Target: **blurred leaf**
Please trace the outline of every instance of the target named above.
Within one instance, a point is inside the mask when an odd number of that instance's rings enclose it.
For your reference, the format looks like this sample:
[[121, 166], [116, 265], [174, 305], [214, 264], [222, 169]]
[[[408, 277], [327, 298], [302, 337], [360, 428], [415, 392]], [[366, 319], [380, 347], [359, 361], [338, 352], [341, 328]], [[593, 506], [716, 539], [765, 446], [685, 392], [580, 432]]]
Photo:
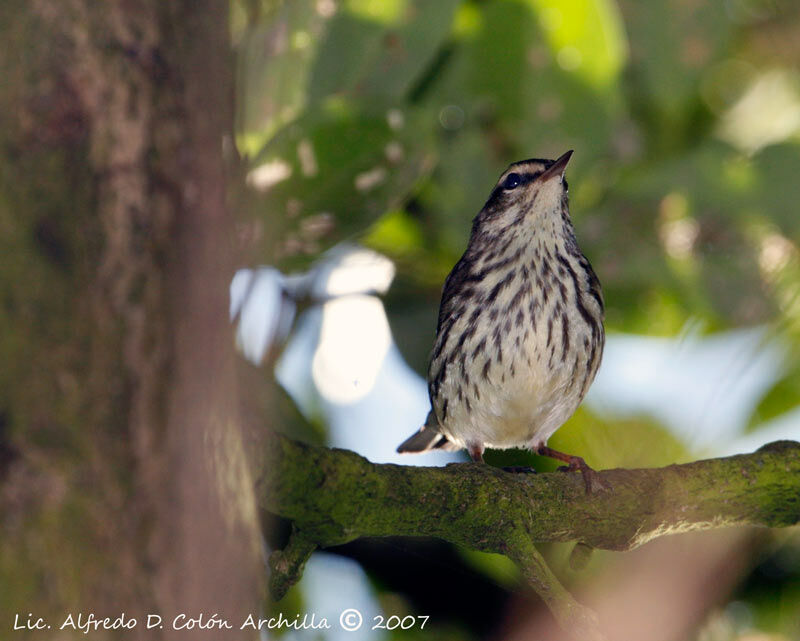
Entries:
[[794, 362], [787, 373], [769, 391], [760, 402], [750, 418], [747, 427], [747, 431], [755, 431], [766, 423], [781, 416], [786, 413], [796, 409], [800, 406], [800, 363]]
[[450, 32], [455, 9], [461, 0], [393, 0], [389, 2], [374, 2], [363, 0], [351, 0], [345, 2], [333, 20], [322, 44], [313, 71], [309, 88], [309, 100], [314, 103], [332, 94], [345, 94], [362, 97], [374, 96], [399, 99], [407, 93], [413, 82], [417, 79]]
[[631, 418], [604, 418], [581, 407], [567, 423], [555, 433], [547, 444], [560, 451], [582, 456], [589, 464], [599, 469], [634, 467], [655, 467], [692, 460], [691, 454], [679, 440], [656, 421], [647, 417]]
[[596, 88], [604, 88], [615, 82], [622, 67], [626, 61], [628, 46], [620, 12], [615, 0], [527, 0], [535, 9], [552, 55], [560, 67], [566, 71], [574, 71], [577, 76]]
[[498, 554], [480, 552], [459, 547], [458, 550], [461, 556], [468, 565], [487, 576], [493, 581], [502, 586], [511, 589], [515, 588], [520, 583], [520, 573], [518, 567], [508, 557]]
[[752, 159], [757, 172], [754, 204], [758, 204], [760, 210], [771, 217], [771, 219], [796, 241], [800, 241], [800, 218], [797, 205], [800, 201], [800, 149], [800, 144], [795, 142], [767, 147]]
[[[616, 28], [591, 27], [582, 16], [574, 17], [559, 3], [559, 8], [547, 0], [504, 0], [460, 7], [457, 32], [458, 42], [442, 76], [426, 98], [443, 106], [452, 104], [463, 110], [465, 126], [476, 124], [493, 128], [484, 131], [502, 155], [502, 164], [525, 157], [557, 157], [572, 144], [584, 156], [580, 162], [585, 162], [588, 149], [602, 150], [610, 132], [610, 122], [622, 104], [616, 81], [623, 56], [625, 45], [624, 34]], [[602, 1], [574, 0], [592, 15], [604, 14], [604, 23], [618, 24], [613, 6]], [[559, 55], [564, 51], [582, 61], [578, 65], [559, 64]], [[577, 35], [590, 27], [594, 36], [587, 39]], [[494, 127], [504, 136], [502, 140], [491, 140]]]
[[682, 140], [688, 120], [698, 101], [698, 88], [701, 76], [711, 63], [721, 58], [732, 38], [734, 23], [719, 3], [694, 2], [640, 2], [636, 0], [620, 0], [630, 41], [631, 65], [631, 96], [639, 112], [650, 126], [653, 137], [668, 146]]
[[471, 222], [488, 197], [501, 170], [493, 167], [491, 156], [485, 140], [477, 130], [469, 129], [441, 146], [442, 160], [437, 166], [432, 180], [426, 182], [418, 197], [425, 208], [434, 234], [443, 253], [449, 256], [450, 268], [463, 252], [470, 234]]
[[229, 29], [231, 36], [231, 41], [236, 47], [246, 35], [250, 29], [268, 16], [274, 14], [283, 4], [283, 0], [231, 0], [229, 5], [230, 9], [229, 18]]
[[454, 61], [455, 73], [459, 75], [458, 90], [469, 92], [466, 96], [458, 96], [450, 90], [452, 98], [466, 99], [474, 104], [466, 103], [467, 114], [478, 108], [480, 112], [473, 114], [485, 119], [506, 120], [509, 125], [526, 116], [525, 109], [526, 88], [534, 78], [527, 56], [530, 47], [541, 41], [541, 35], [535, 23], [534, 16], [530, 8], [519, 2], [495, 2], [481, 4], [479, 27], [476, 32], [464, 40], [459, 52], [463, 59]]
[[[727, 145], [710, 139], [690, 152], [655, 163], [643, 164], [622, 173], [606, 197], [613, 207], [604, 204], [595, 214], [602, 220], [608, 237], [614, 239], [614, 247], [605, 246], [608, 263], [598, 261], [597, 269], [610, 293], [615, 287], [666, 288], [683, 304], [687, 314], [700, 315], [714, 327], [764, 322], [774, 317], [777, 307], [784, 307], [790, 286], [779, 290], [771, 286], [759, 267], [765, 232], [753, 230], [767, 229], [777, 224], [793, 234], [797, 232], [790, 204], [800, 197], [800, 184], [788, 176], [793, 169], [800, 170], [800, 148], [794, 145], [765, 149], [758, 157], [748, 158]], [[611, 308], [621, 300], [632, 302], [629, 296], [607, 296]]]
[[307, 88], [312, 64], [316, 57], [319, 35], [325, 27], [326, 19], [315, 10], [316, 0], [295, 0], [284, 4], [269, 19], [246, 31], [238, 48], [238, 84], [241, 88], [241, 95], [237, 103], [237, 141], [240, 151], [249, 155], [255, 153], [277, 130], [300, 114], [307, 101]]
[[735, 80], [734, 83], [749, 84], [736, 101], [722, 111], [720, 121], [715, 130], [719, 137], [747, 153], [752, 153], [766, 146], [779, 143], [800, 132], [800, 73], [790, 69], [775, 68], [759, 73], [755, 73], [753, 78]]
[[672, 192], [684, 193], [696, 206], [720, 208], [732, 215], [740, 209], [754, 189], [756, 178], [753, 167], [744, 157], [728, 145], [711, 140], [707, 140], [681, 155], [669, 156], [658, 161], [640, 165], [622, 177], [617, 186], [621, 193], [639, 199], [660, 199]]
[[314, 255], [335, 243], [362, 232], [385, 211], [399, 206], [419, 178], [432, 168], [434, 155], [429, 132], [414, 112], [395, 109], [373, 103], [366, 109], [336, 100], [308, 113], [296, 122], [280, 131], [255, 159], [247, 181], [255, 190], [264, 193], [256, 198], [256, 215], [269, 216], [276, 233], [266, 240], [272, 244], [272, 250], [279, 259]]
[[419, 222], [415, 220], [404, 210], [394, 210], [384, 215], [369, 231], [363, 240], [365, 244], [388, 255], [395, 251], [403, 253], [414, 252], [422, 247], [423, 243], [422, 232]]

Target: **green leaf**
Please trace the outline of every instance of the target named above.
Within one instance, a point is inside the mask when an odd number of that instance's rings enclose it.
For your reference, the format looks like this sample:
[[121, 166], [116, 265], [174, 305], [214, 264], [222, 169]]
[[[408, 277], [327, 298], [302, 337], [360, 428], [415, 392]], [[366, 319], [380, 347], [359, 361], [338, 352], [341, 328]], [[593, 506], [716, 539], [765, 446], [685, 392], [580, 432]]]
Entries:
[[685, 445], [658, 422], [648, 417], [606, 417], [592, 413], [582, 406], [554, 435], [547, 444], [560, 451], [582, 456], [589, 464], [600, 469], [623, 467], [656, 467], [691, 460], [691, 454]]
[[260, 23], [245, 32], [238, 47], [237, 84], [241, 91], [237, 103], [237, 144], [242, 154], [252, 155], [281, 127], [296, 118], [307, 105], [307, 86], [318, 46], [318, 34], [324, 30], [327, 19], [316, 10], [316, 0], [294, 0], [285, 4], [268, 20]]
[[796, 409], [800, 404], [800, 365], [795, 362], [787, 373], [773, 386], [756, 407], [748, 422], [747, 431], [755, 431], [762, 425], [773, 419], [775, 419], [788, 412]]
[[638, 0], [621, 0], [620, 4], [626, 19], [627, 32], [630, 38], [630, 85], [629, 90], [636, 113], [645, 121], [654, 139], [665, 146], [673, 146], [684, 139], [698, 103], [699, 84], [708, 67], [726, 54], [735, 26], [728, 12], [718, 3], [696, 2], [642, 2]]
[[375, 96], [398, 99], [405, 95], [424, 70], [451, 31], [453, 16], [460, 0], [405, 0], [379, 1], [351, 0], [345, 2], [332, 21], [319, 51], [310, 81], [309, 100], [313, 103], [334, 94], [364, 97]]
[[467, 565], [487, 576], [493, 581], [507, 589], [514, 589], [520, 584], [521, 574], [518, 567], [507, 557], [499, 554], [480, 552], [462, 547], [457, 547], [458, 552]]
[[535, 8], [541, 27], [553, 57], [562, 69], [570, 71], [590, 85], [598, 89], [608, 87], [617, 81], [620, 72], [627, 59], [628, 45], [619, 9], [614, 0], [527, 0], [530, 5]]
[[751, 160], [757, 169], [756, 187], [753, 202], [790, 236], [796, 240], [800, 240], [800, 218], [797, 205], [800, 201], [800, 182], [797, 178], [800, 174], [800, 145], [794, 142], [767, 147]]
[[337, 242], [362, 232], [384, 212], [400, 206], [420, 177], [430, 170], [434, 159], [429, 131], [415, 112], [374, 104], [368, 109], [340, 101], [329, 101], [321, 108], [308, 113], [296, 122], [280, 131], [254, 161], [247, 181], [257, 193], [255, 214], [268, 217], [271, 230], [272, 254], [282, 261], [300, 258], [300, 262]]

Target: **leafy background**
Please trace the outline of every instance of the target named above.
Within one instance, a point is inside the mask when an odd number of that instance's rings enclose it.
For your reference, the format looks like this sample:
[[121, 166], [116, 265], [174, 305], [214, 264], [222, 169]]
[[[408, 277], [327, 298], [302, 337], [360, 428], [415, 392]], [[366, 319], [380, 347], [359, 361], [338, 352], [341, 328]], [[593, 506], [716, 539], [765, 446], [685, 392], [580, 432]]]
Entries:
[[[577, 150], [569, 167], [572, 214], [582, 247], [604, 284], [608, 334], [677, 337], [689, 326], [707, 337], [736, 328], [762, 327], [780, 343], [787, 364], [746, 421], [754, 434], [772, 419], [800, 420], [791, 411], [800, 404], [800, 319], [798, 259], [800, 180], [800, 14], [791, 0], [755, 0], [638, 2], [633, 0], [232, 0], [231, 31], [237, 62], [237, 121], [235, 145], [245, 167], [247, 187], [235, 193], [244, 236], [259, 247], [255, 260], [288, 272], [305, 269], [327, 249], [344, 240], [369, 246], [394, 260], [398, 276], [384, 300], [395, 341], [410, 365], [424, 373], [443, 279], [463, 250], [473, 218], [497, 176], [512, 161], [532, 156], [555, 158], [569, 148]], [[357, 560], [366, 572], [368, 593], [391, 610], [432, 613], [437, 638], [470, 639], [496, 635], [515, 600], [514, 570], [492, 556], [469, 554], [432, 542], [362, 542], [338, 551]], [[753, 551], [749, 573], [733, 595], [688, 638], [798, 638], [800, 631], [800, 548], [796, 531], [763, 537]], [[557, 448], [580, 452], [597, 465], [659, 465], [696, 457], [691, 445], [650, 416], [608, 417], [583, 409], [550, 441]], [[311, 588], [301, 585], [287, 599], [298, 609]], [[309, 432], [295, 415], [297, 434]], [[386, 633], [409, 639], [412, 632]]]

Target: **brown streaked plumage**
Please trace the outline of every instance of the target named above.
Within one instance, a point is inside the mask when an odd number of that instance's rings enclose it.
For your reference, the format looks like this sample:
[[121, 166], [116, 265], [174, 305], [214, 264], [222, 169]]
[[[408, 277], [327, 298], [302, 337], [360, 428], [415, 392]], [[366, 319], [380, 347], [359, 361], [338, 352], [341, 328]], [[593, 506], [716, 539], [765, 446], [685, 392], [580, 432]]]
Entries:
[[570, 469], [581, 469], [589, 489], [592, 480], [591, 471], [580, 457], [566, 455], [546, 447], [547, 439], [573, 414], [587, 392], [600, 364], [604, 343], [604, 305], [599, 281], [578, 246], [569, 215], [565, 171], [571, 151], [556, 160], [532, 159], [514, 163], [502, 174], [484, 207], [475, 218], [467, 249], [445, 281], [428, 378], [432, 409], [424, 426], [397, 448], [399, 452], [420, 452], [436, 448], [451, 449], [467, 448], [473, 460], [481, 461], [484, 448], [528, 447], [532, 451], [568, 462]]

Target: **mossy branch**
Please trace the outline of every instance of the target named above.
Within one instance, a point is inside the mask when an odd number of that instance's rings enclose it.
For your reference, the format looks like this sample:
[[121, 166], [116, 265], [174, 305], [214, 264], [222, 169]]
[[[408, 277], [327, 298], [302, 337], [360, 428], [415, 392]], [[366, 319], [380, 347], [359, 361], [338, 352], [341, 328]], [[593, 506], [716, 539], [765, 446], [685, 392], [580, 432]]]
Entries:
[[275, 551], [269, 556], [270, 581], [269, 588], [272, 595], [276, 600], [280, 600], [286, 593], [291, 586], [301, 578], [306, 563], [318, 545], [308, 539], [295, 527], [284, 549]]
[[598, 472], [608, 489], [587, 496], [580, 473], [511, 474], [487, 465], [468, 463], [426, 468], [372, 463], [353, 452], [306, 445], [277, 435], [270, 441], [272, 451], [261, 494], [263, 508], [293, 521], [305, 540], [323, 548], [367, 536], [433, 536], [471, 549], [505, 554], [519, 565], [530, 584], [540, 594], [562, 624], [574, 630], [585, 629], [592, 615], [572, 600], [538, 557], [532, 542], [575, 542], [584, 547], [627, 551], [665, 534], [740, 525], [783, 527], [800, 523], [800, 442], [782, 441], [768, 445], [751, 454], [712, 459], [654, 469], [606, 470]]

